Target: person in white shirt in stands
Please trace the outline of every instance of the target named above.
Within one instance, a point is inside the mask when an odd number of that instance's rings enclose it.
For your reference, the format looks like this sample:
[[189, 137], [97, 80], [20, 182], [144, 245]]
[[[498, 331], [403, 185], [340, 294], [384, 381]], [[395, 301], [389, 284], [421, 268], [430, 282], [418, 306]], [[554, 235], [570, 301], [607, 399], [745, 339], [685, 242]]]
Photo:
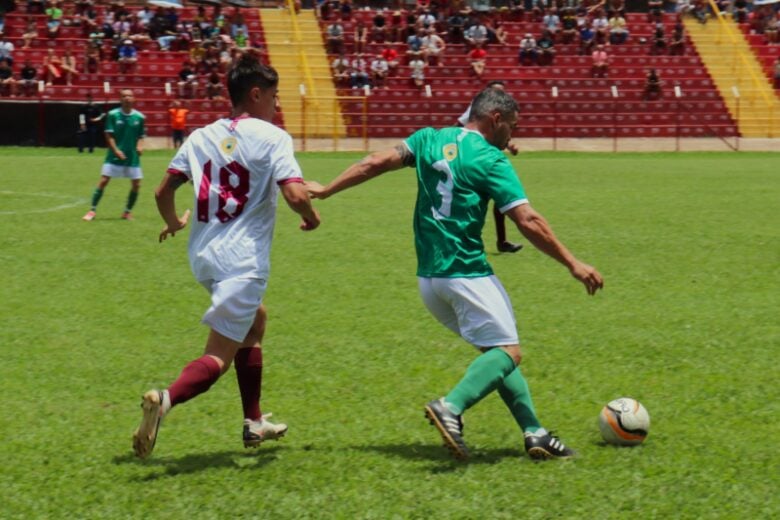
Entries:
[[444, 41], [436, 32], [435, 27], [431, 27], [427, 30], [427, 34], [422, 39], [423, 47], [427, 53], [429, 64], [434, 65], [443, 65], [441, 57], [444, 53], [446, 46]]
[[196, 278], [211, 295], [211, 305], [202, 319], [210, 328], [204, 355], [188, 364], [176, 381], [165, 390], [148, 390], [142, 398], [143, 418], [133, 437], [135, 455], [144, 459], [152, 453], [161, 421], [171, 408], [207, 391], [233, 363], [235, 367], [244, 414], [243, 441], [245, 447], [254, 447], [267, 440], [277, 439], [286, 433], [287, 425], [271, 423], [260, 411], [260, 402], [263, 356], [261, 344], [267, 317], [262, 302], [269, 274], [269, 261], [278, 195], [280, 190], [289, 207], [302, 217], [301, 230], [315, 230], [320, 224], [319, 214], [313, 207], [303, 183], [302, 174], [294, 156], [292, 136], [271, 123], [278, 106], [278, 75], [274, 69], [261, 63], [256, 53], [243, 53], [227, 74], [227, 83], [233, 109], [232, 115], [193, 132], [172, 160], [156, 193], [157, 207], [166, 225], [159, 234], [160, 243], [180, 231], [188, 224], [189, 210], [178, 216], [175, 203], [175, 191], [189, 180], [193, 182], [195, 215], [189, 242], [190, 265]]
[[386, 79], [389, 72], [389, 66], [387, 61], [382, 54], [378, 54], [372, 62], [370, 66], [372, 81], [375, 88], [386, 88]]

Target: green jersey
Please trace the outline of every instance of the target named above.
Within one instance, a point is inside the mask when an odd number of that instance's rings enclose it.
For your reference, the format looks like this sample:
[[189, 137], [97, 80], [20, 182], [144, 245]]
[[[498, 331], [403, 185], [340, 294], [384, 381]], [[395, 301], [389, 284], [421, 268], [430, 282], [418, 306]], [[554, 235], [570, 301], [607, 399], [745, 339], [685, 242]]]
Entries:
[[417, 275], [423, 277], [451, 278], [488, 276], [494, 273], [487, 261], [481, 235], [490, 198], [502, 212], [527, 202], [524, 190], [513, 168], [502, 151], [488, 143], [479, 132], [462, 128], [446, 128], [439, 130], [425, 128], [416, 132], [406, 139], [405, 144], [415, 156], [418, 182], [418, 191], [414, 219], [415, 243], [418, 261]]
[[118, 149], [122, 151], [126, 157], [124, 161], [118, 158], [109, 147], [105, 161], [106, 163], [121, 166], [140, 167], [140, 158], [137, 152], [137, 141], [145, 136], [145, 118], [143, 114], [134, 109], [128, 114], [124, 113], [119, 107], [108, 112], [105, 124], [105, 132], [112, 134]]

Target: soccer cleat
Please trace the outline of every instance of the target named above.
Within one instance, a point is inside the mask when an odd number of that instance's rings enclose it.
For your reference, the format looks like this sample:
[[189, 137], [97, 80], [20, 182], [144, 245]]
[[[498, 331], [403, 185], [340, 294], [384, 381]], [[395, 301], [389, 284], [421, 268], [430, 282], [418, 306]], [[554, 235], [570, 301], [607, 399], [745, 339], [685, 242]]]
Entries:
[[425, 408], [425, 414], [431, 424], [435, 426], [439, 431], [445, 443], [445, 445], [456, 459], [465, 460], [470, 456], [469, 451], [462, 437], [463, 425], [461, 416], [453, 413], [448, 409], [444, 403], [444, 398], [429, 402]]
[[82, 220], [86, 221], [90, 221], [94, 220], [96, 216], [96, 212], [93, 210], [89, 210], [82, 218]]
[[143, 416], [140, 425], [133, 435], [133, 447], [136, 456], [143, 459], [148, 457], [152, 452], [154, 448], [159, 428], [163, 415], [162, 407], [163, 397], [162, 392], [155, 390], [150, 390], [143, 395], [142, 400], [141, 407], [143, 411]]
[[134, 220], [131, 212], [129, 211], [124, 211], [121, 217], [122, 219], [130, 221]]
[[261, 420], [253, 421], [250, 419], [245, 419], [243, 429], [243, 442], [245, 448], [257, 447], [263, 442], [267, 440], [277, 440], [285, 435], [288, 429], [288, 425], [281, 423], [275, 424], [265, 419], [273, 415], [269, 413], [261, 416]]
[[497, 243], [497, 248], [499, 252], [511, 253], [515, 253], [523, 248], [523, 244], [517, 244], [507, 241]]
[[530, 458], [537, 460], [543, 460], [555, 458], [569, 458], [574, 456], [575, 452], [563, 444], [558, 437], [554, 436], [551, 432], [547, 432], [543, 427], [534, 433], [525, 433], [525, 448]]

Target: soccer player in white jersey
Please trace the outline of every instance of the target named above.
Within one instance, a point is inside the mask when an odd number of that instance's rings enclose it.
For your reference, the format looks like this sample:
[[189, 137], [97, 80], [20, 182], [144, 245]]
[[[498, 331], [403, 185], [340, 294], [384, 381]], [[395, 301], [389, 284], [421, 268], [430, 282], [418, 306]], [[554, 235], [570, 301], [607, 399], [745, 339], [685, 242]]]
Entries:
[[490, 198], [533, 245], [565, 266], [574, 278], [583, 283], [590, 295], [604, 286], [598, 270], [576, 259], [556, 237], [546, 220], [532, 208], [514, 169], [503, 152], [517, 123], [517, 102], [501, 89], [487, 88], [475, 97], [469, 119], [464, 128], [424, 129], [417, 131], [393, 149], [374, 153], [346, 170], [325, 187], [313, 182], [307, 184], [310, 195], [322, 199], [384, 173], [407, 166], [416, 166], [418, 190], [414, 219], [415, 243], [418, 261], [418, 283], [423, 302], [436, 319], [477, 348], [481, 353], [468, 368], [463, 378], [445, 397], [429, 402], [424, 410], [456, 458], [465, 459], [470, 454], [462, 436], [462, 414], [496, 389], [523, 431], [526, 451], [534, 459], [565, 458], [574, 453], [541, 425], [536, 415], [527, 383], [520, 371], [521, 352], [514, 314], [509, 298], [487, 261], [481, 235]]
[[269, 275], [269, 259], [278, 195], [280, 191], [290, 208], [302, 217], [301, 230], [308, 231], [318, 227], [320, 219], [304, 187], [301, 171], [293, 155], [292, 137], [283, 130], [270, 123], [278, 106], [278, 76], [275, 70], [261, 63], [254, 53], [244, 53], [226, 75], [233, 111], [231, 117], [219, 120], [192, 133], [173, 159], [156, 193], [158, 209], [166, 224], [158, 237], [161, 242], [187, 226], [189, 210], [178, 218], [175, 206], [175, 190], [187, 181], [193, 181], [195, 216], [189, 241], [190, 264], [195, 277], [211, 294], [211, 305], [201, 320], [211, 328], [204, 355], [188, 364], [175, 382], [165, 390], [149, 390], [142, 398], [143, 418], [133, 440], [135, 455], [146, 458], [153, 450], [161, 420], [171, 408], [207, 391], [234, 361], [244, 414], [243, 439], [245, 447], [255, 447], [265, 440], [280, 438], [287, 432], [287, 425], [270, 423], [260, 409], [262, 366], [261, 342], [265, 325], [265, 311], [261, 304]]

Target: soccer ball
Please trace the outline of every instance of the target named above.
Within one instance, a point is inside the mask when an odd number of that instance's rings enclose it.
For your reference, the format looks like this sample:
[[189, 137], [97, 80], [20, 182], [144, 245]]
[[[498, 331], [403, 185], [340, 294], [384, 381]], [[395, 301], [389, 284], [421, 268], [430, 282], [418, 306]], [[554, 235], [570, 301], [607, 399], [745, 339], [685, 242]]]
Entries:
[[612, 401], [603, 408], [599, 416], [599, 426], [603, 438], [607, 443], [615, 445], [628, 446], [641, 444], [648, 435], [650, 424], [649, 414], [642, 404], [631, 398], [624, 397]]

